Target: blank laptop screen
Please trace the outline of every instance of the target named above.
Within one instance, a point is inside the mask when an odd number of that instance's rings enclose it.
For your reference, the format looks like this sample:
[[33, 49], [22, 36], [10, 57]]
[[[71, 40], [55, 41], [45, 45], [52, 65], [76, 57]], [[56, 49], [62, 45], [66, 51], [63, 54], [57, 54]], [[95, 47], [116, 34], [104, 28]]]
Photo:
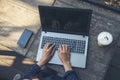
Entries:
[[40, 17], [41, 19], [42, 29], [48, 31], [62, 32], [67, 33], [77, 34], [81, 34], [88, 35], [90, 23], [92, 11], [87, 9], [83, 9], [67, 8], [53, 7], [43, 6], [39, 6]]

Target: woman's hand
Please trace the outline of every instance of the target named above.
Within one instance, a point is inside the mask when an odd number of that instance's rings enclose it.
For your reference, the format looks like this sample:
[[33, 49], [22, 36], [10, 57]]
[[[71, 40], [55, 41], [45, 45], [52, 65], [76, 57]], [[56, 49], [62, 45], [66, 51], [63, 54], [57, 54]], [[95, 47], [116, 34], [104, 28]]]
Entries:
[[70, 50], [68, 46], [66, 45], [61, 45], [58, 50], [58, 55], [64, 66], [65, 71], [73, 70], [72, 69], [70, 62]]
[[42, 52], [42, 56], [40, 60], [41, 61], [37, 61], [39, 62], [37, 63], [40, 67], [47, 63], [52, 57], [54, 55], [55, 49], [55, 45], [51, 43], [47, 43], [44, 47]]

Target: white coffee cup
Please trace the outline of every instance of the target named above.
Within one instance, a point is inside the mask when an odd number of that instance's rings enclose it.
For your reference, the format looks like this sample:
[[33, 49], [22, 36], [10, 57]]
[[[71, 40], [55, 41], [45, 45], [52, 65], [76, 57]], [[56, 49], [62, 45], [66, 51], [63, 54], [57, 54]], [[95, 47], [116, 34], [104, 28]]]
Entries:
[[113, 39], [112, 35], [108, 32], [103, 32], [99, 33], [97, 40], [98, 40], [98, 45], [101, 46], [106, 46], [111, 44], [113, 40]]

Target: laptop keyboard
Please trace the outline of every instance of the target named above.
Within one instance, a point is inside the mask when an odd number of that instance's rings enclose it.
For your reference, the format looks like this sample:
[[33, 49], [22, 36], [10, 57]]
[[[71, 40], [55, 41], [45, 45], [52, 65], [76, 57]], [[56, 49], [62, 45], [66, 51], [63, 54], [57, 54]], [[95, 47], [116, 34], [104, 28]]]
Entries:
[[43, 36], [42, 44], [41, 48], [43, 48], [45, 44], [49, 42], [54, 43], [55, 43], [56, 50], [58, 50], [59, 46], [59, 45], [63, 44], [67, 44], [69, 47], [71, 51], [72, 52], [77, 53], [84, 54], [85, 50], [85, 42], [86, 44], [85, 40], [77, 40], [71, 39], [61, 38], [53, 37]]

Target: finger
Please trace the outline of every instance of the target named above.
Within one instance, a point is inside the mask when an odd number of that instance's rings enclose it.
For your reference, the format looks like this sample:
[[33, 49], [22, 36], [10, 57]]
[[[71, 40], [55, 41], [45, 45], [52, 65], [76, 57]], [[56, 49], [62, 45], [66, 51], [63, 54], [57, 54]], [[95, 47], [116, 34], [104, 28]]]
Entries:
[[59, 55], [62, 49], [62, 45], [59, 45], [58, 51]]
[[63, 43], [61, 46], [61, 51], [63, 51]]
[[47, 43], [46, 49], [50, 49], [48, 48], [52, 46], [52, 43]]
[[46, 43], [44, 46], [44, 49], [47, 49], [47, 47], [49, 44], [50, 43]]
[[60, 47], [59, 45], [58, 52], [59, 54], [60, 51]]
[[55, 51], [55, 45], [53, 43], [49, 48], [48, 50], [51, 57], [54, 53]]
[[62, 47], [64, 52], [67, 51], [65, 49], [65, 45], [63, 43]]
[[67, 51], [68, 50], [68, 46], [66, 44], [65, 46], [65, 51]]
[[51, 55], [53, 56], [55, 52], [55, 46], [52, 50]]
[[55, 44], [50, 44], [48, 48], [48, 50], [53, 50], [53, 49], [55, 46]]
[[61, 45], [59, 45], [58, 52], [59, 53], [60, 53]]
[[59, 50], [62, 51], [62, 45], [60, 45]]
[[44, 46], [44, 50], [48, 44], [47, 42]]
[[69, 46], [67, 51], [70, 52], [70, 49]]
[[68, 45], [66, 47], [67, 52], [68, 51], [70, 51], [70, 49]]

